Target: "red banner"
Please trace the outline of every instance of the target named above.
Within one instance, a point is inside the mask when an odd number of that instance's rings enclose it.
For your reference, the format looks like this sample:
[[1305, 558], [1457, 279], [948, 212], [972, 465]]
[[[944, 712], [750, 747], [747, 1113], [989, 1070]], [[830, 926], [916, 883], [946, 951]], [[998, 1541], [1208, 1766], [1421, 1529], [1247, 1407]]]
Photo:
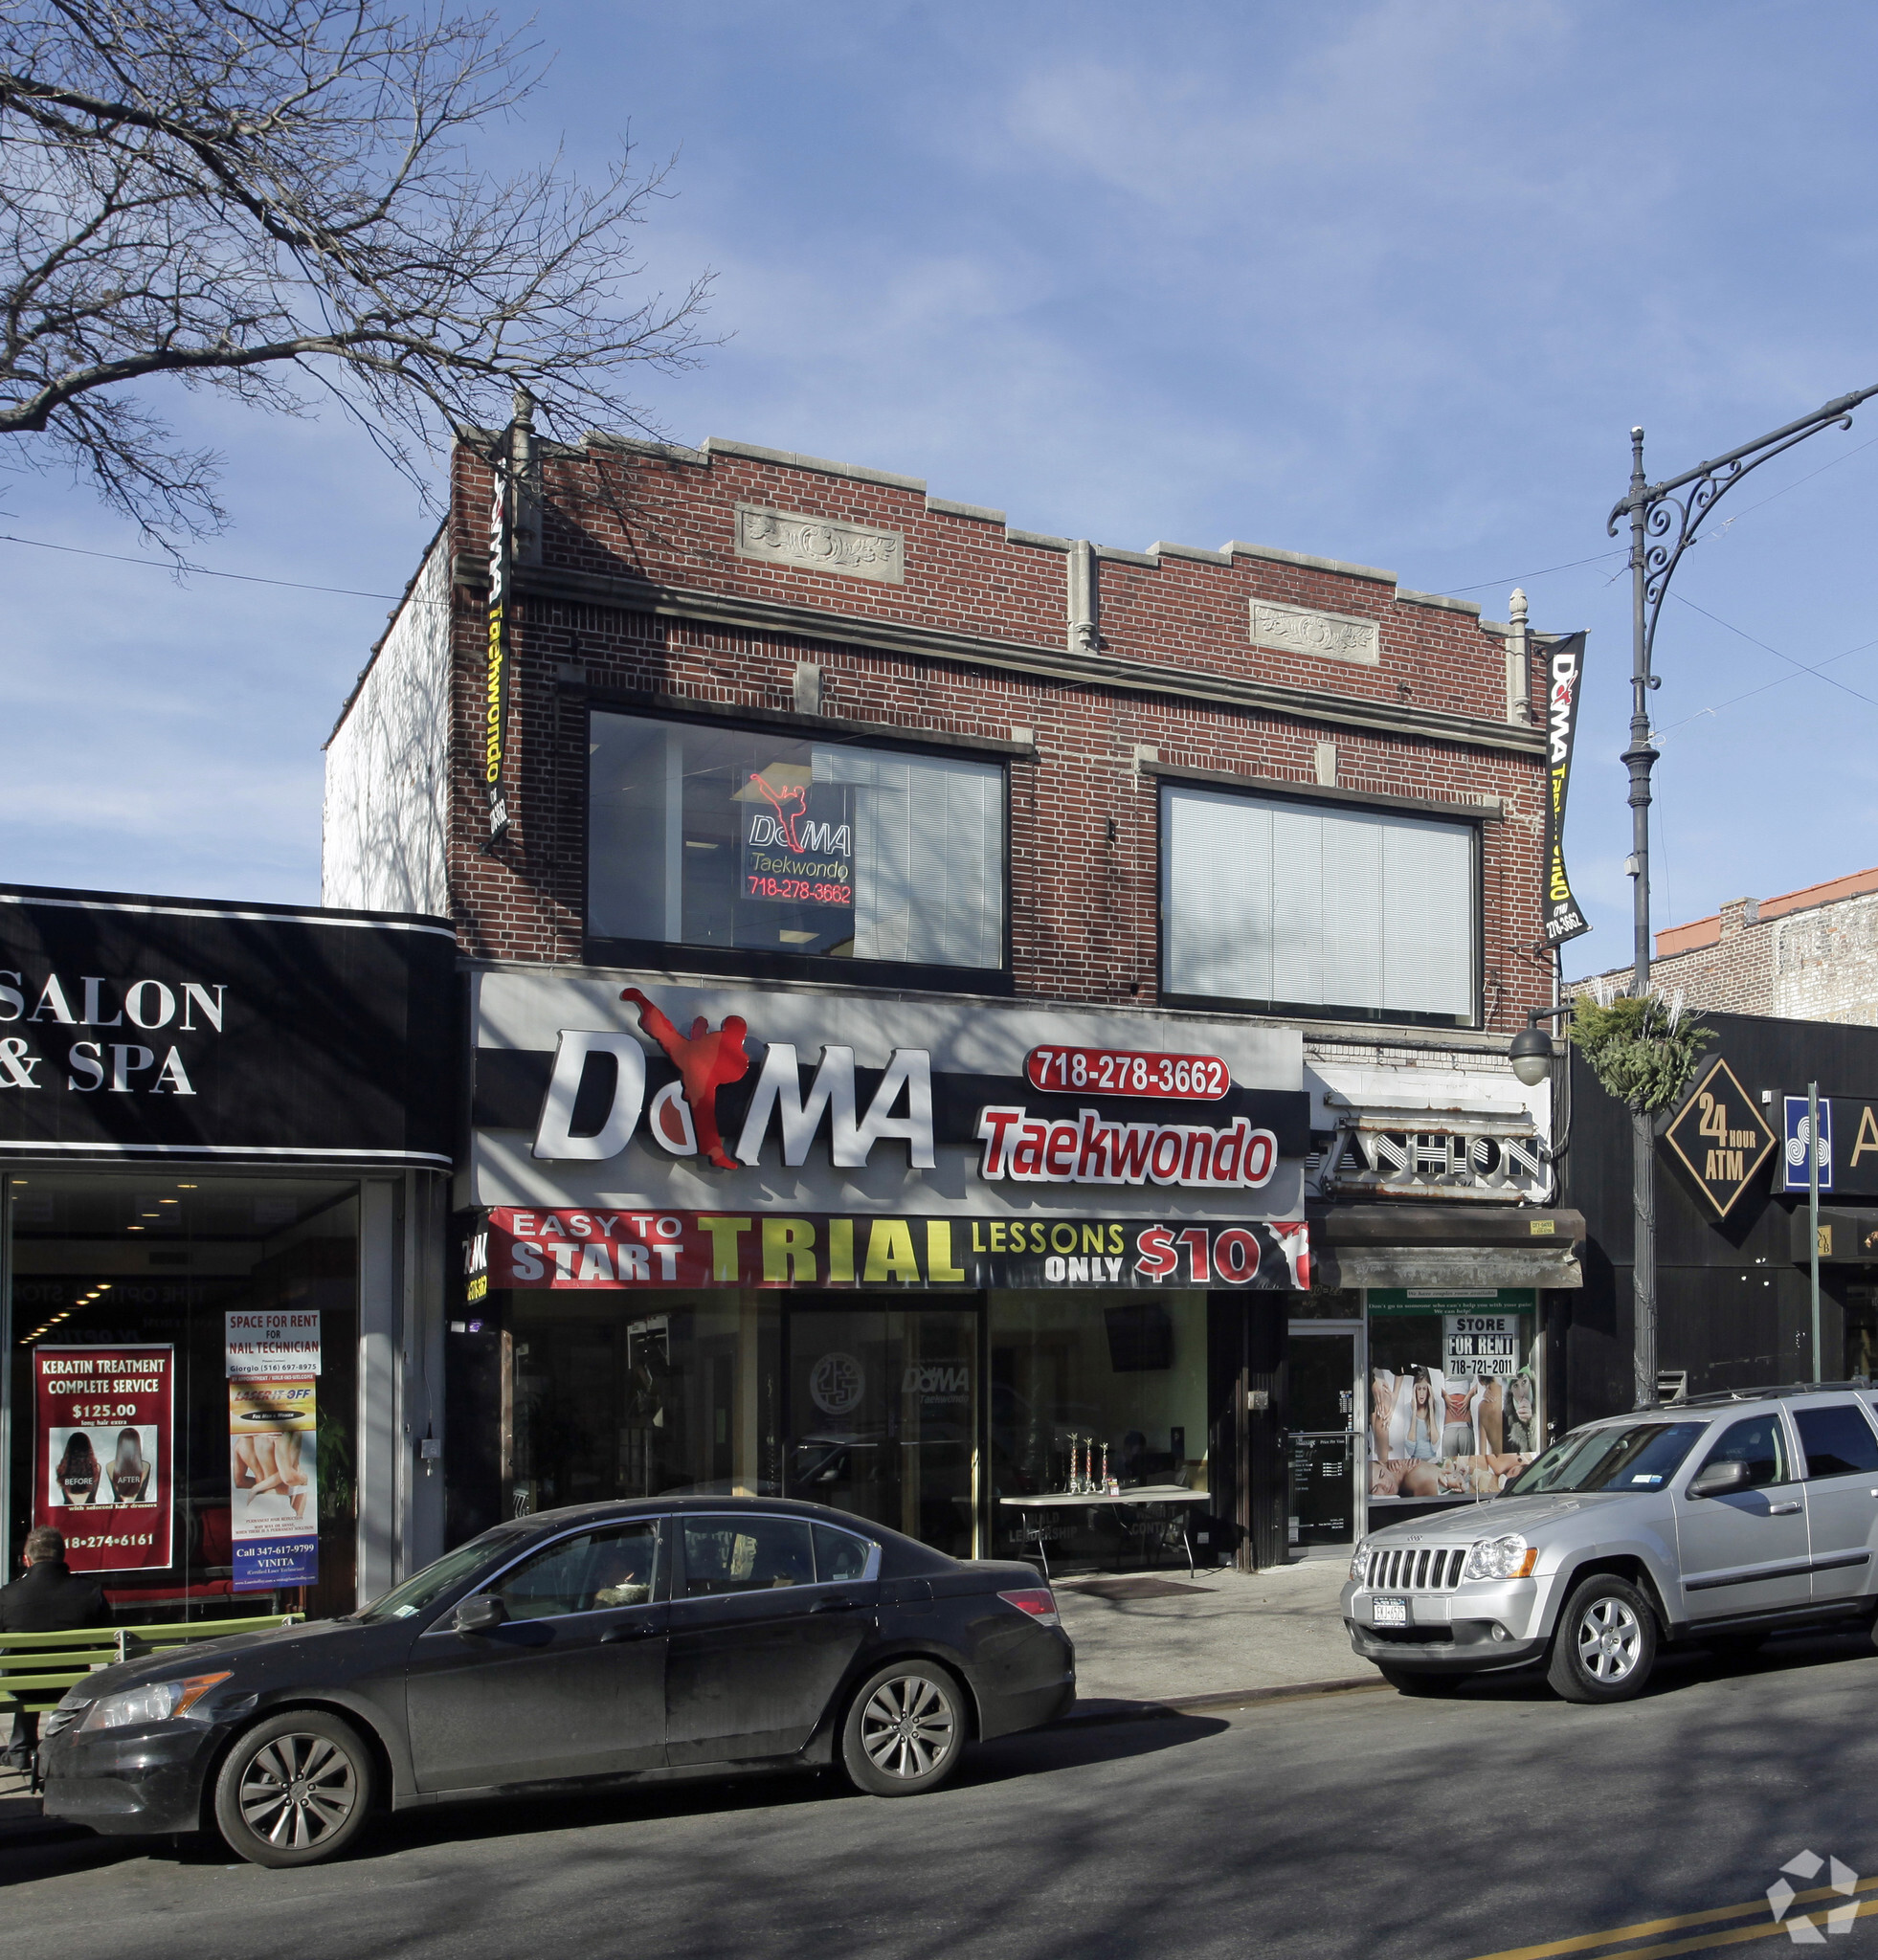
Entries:
[[65, 1538], [67, 1562], [74, 1570], [107, 1571], [168, 1568], [171, 1562], [171, 1457], [174, 1349], [168, 1343], [98, 1347], [37, 1346], [34, 1349], [36, 1444], [34, 1524], [58, 1529]]
[[489, 1212], [486, 1247], [471, 1241], [469, 1299], [481, 1301], [489, 1288], [548, 1289], [802, 1286], [913, 1286], [966, 1289], [1090, 1286], [1112, 1290], [1232, 1285], [1263, 1290], [1302, 1290], [1309, 1285], [1308, 1229], [1301, 1220], [1202, 1224], [1177, 1219], [1007, 1217], [673, 1213], [497, 1208]]

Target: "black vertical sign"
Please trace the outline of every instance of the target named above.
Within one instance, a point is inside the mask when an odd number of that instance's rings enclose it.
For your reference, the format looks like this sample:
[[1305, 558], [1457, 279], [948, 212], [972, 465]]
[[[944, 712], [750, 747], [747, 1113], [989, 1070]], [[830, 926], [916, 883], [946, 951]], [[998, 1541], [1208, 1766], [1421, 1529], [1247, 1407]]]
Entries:
[[1569, 778], [1578, 713], [1579, 690], [1586, 636], [1581, 631], [1554, 645], [1549, 653], [1546, 722], [1548, 767], [1548, 787], [1542, 909], [1547, 945], [1556, 947], [1590, 930], [1571, 889], [1563, 857], [1563, 840]]
[[490, 522], [489, 559], [490, 589], [485, 682], [485, 775], [488, 803], [488, 832], [484, 849], [492, 848], [505, 837], [510, 824], [503, 780], [509, 699], [507, 613], [509, 601], [511, 537], [507, 467], [511, 432], [504, 432], [496, 457]]

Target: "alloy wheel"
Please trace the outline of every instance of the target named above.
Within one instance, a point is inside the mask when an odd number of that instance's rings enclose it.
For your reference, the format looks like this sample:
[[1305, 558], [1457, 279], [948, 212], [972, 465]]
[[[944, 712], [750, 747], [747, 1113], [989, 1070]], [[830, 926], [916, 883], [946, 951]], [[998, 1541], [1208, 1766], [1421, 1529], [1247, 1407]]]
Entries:
[[1623, 1600], [1606, 1595], [1594, 1601], [1580, 1618], [1576, 1642], [1578, 1659], [1587, 1677], [1607, 1685], [1624, 1680], [1637, 1666], [1642, 1653], [1643, 1632], [1638, 1616]]
[[256, 1836], [281, 1849], [301, 1850], [314, 1847], [342, 1828], [352, 1815], [360, 1797], [358, 1775], [348, 1754], [326, 1737], [303, 1732], [277, 1736], [259, 1749], [242, 1771], [237, 1799], [242, 1819]]
[[909, 1675], [883, 1682], [867, 1700], [861, 1720], [861, 1743], [870, 1762], [883, 1774], [908, 1779], [926, 1775], [950, 1753], [955, 1739], [955, 1716], [948, 1700], [934, 1682], [923, 1676]]

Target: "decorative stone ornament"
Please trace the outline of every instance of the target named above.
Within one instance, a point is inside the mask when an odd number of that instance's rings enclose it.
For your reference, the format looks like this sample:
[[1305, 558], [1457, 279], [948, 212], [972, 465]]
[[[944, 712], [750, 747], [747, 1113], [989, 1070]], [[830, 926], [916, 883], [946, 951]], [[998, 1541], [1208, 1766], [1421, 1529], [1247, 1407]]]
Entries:
[[1305, 609], [1255, 597], [1250, 605], [1252, 644], [1265, 649], [1373, 666], [1379, 665], [1379, 629], [1375, 621]]
[[743, 504], [735, 506], [735, 548], [738, 556], [893, 584], [904, 583], [904, 537], [900, 532], [869, 529], [841, 523]]

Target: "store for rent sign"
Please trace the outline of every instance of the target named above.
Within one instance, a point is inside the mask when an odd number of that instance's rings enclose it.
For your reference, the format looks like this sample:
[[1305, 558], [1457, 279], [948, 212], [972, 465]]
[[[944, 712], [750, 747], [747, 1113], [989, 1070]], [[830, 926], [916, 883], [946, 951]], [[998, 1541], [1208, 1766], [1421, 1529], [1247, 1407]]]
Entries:
[[623, 1290], [720, 1287], [917, 1286], [937, 1289], [1195, 1286], [1291, 1290], [1309, 1286], [1308, 1232], [1297, 1221], [1224, 1224], [1127, 1218], [1029, 1219], [816, 1214], [782, 1215], [495, 1208], [486, 1221], [488, 1281], [492, 1287], [535, 1290]]
[[66, 1540], [68, 1565], [76, 1571], [112, 1571], [168, 1568], [171, 1562], [171, 1462], [174, 1349], [170, 1344], [136, 1344], [112, 1347], [35, 1347], [34, 1351], [36, 1450], [33, 1522], [58, 1529]]

